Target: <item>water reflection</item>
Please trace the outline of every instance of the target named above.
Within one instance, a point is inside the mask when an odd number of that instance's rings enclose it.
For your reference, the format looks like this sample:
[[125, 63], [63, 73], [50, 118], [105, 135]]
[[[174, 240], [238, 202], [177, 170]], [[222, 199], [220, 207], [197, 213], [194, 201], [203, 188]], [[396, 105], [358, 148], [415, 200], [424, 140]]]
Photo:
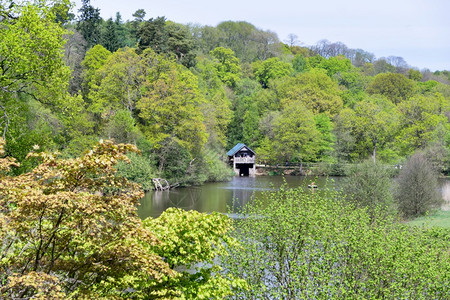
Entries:
[[[196, 210], [202, 212], [211, 212], [216, 211], [224, 213], [229, 212], [229, 208], [235, 211], [265, 191], [275, 190], [285, 183], [290, 187], [296, 187], [300, 186], [305, 187], [313, 181], [318, 185], [319, 189], [327, 187], [332, 188], [339, 188], [343, 178], [341, 177], [331, 177], [285, 176], [259, 176], [255, 177], [234, 177], [230, 182], [212, 183], [208, 183], [201, 186], [174, 189], [169, 191], [155, 191], [147, 193], [141, 200], [138, 209], [139, 216], [143, 219], [149, 217], [157, 217], [169, 207], [178, 207], [187, 210]], [[440, 183], [441, 190], [443, 197], [447, 199], [448, 209], [450, 209], [450, 180], [441, 178]]]
[[[165, 210], [170, 207], [178, 207], [187, 210], [196, 210], [202, 212], [211, 212], [216, 211], [224, 213], [228, 212], [230, 207], [234, 211], [244, 205], [254, 197], [265, 191], [277, 190], [282, 184], [286, 184], [290, 187], [306, 186], [313, 180], [322, 187], [326, 185], [327, 178], [300, 177], [290, 176], [286, 177], [280, 176], [261, 176], [259, 177], [234, 177], [230, 182], [212, 183], [208, 183], [201, 186], [182, 188], [166, 191], [155, 191], [147, 193], [144, 198], [140, 201], [141, 204], [138, 209], [138, 213], [141, 218], [153, 217], [157, 217]], [[328, 184], [334, 184], [331, 177]], [[337, 181], [341, 178], [332, 178]]]

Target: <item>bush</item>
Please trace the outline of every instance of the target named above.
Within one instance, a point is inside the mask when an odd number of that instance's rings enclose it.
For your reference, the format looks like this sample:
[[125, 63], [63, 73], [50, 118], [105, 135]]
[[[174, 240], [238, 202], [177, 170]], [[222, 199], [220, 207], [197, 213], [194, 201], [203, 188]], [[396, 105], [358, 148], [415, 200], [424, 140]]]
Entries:
[[154, 162], [150, 158], [140, 155], [134, 153], [130, 153], [126, 155], [130, 159], [131, 163], [123, 162], [119, 162], [117, 166], [117, 174], [133, 182], [140, 184], [144, 191], [148, 191], [153, 189], [154, 187], [152, 180], [152, 178], [155, 178], [157, 173], [154, 167]]
[[448, 234], [437, 234], [432, 230], [398, 224], [389, 217], [374, 211], [379, 217], [372, 219], [366, 210], [347, 202], [340, 192], [319, 190], [314, 193], [300, 189], [287, 189], [282, 187], [280, 191], [267, 193], [251, 202], [240, 212], [239, 218], [235, 220], [235, 237], [242, 244], [242, 249], [235, 249], [223, 263], [229, 273], [242, 276], [248, 281], [249, 290], [237, 289], [235, 299], [444, 299], [447, 295], [450, 276], [450, 254], [448, 250]]
[[415, 217], [424, 215], [428, 210], [439, 208], [443, 201], [438, 189], [437, 174], [433, 169], [430, 162], [426, 158], [423, 153], [419, 152], [409, 158], [399, 175], [395, 196], [400, 212], [407, 218]]
[[369, 211], [369, 213], [375, 212], [377, 207], [379, 207], [385, 211], [391, 213], [395, 212], [392, 190], [392, 186], [393, 186], [391, 177], [392, 171], [385, 165], [371, 161], [373, 160], [368, 160], [360, 164], [349, 166], [346, 171], [347, 176], [344, 180], [343, 189], [355, 203], [358, 207], [366, 207]]

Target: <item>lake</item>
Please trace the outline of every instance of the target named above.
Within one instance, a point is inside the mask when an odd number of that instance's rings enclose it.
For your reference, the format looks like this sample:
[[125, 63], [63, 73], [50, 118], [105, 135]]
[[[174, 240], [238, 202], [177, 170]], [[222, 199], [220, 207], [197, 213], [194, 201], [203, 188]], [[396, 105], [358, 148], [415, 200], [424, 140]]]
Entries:
[[[229, 208], [233, 208], [233, 211], [244, 205], [254, 197], [265, 191], [275, 190], [285, 183], [290, 187], [305, 187], [313, 181], [317, 184], [319, 188], [323, 188], [328, 185], [331, 188], [338, 188], [343, 177], [282, 176], [258, 176], [256, 177], [234, 177], [230, 182], [225, 182], [207, 183], [203, 185], [183, 188], [178, 188], [168, 191], [153, 191], [146, 193], [145, 197], [141, 199], [138, 209], [138, 214], [140, 218], [144, 219], [148, 217], [157, 217], [169, 207], [178, 207], [187, 210], [196, 210], [200, 212], [213, 212], [215, 211], [224, 213], [229, 212]], [[439, 179], [441, 190], [445, 198], [450, 199], [450, 179]]]

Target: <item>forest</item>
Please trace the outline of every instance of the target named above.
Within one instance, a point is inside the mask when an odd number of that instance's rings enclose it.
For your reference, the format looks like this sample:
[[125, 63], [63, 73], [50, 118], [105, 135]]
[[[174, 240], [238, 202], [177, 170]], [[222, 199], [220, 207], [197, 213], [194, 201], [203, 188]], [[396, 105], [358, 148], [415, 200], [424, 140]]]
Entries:
[[297, 162], [353, 163], [369, 158], [389, 164], [400, 164], [416, 150], [424, 150], [441, 173], [448, 173], [450, 162], [450, 74], [447, 70], [433, 72], [411, 68], [400, 56], [376, 58], [374, 54], [358, 49], [350, 49], [341, 43], [323, 40], [311, 47], [302, 47], [293, 33], [285, 43], [280, 41], [275, 33], [261, 30], [249, 23], [225, 21], [215, 27], [179, 24], [161, 17], [147, 18], [143, 8], [133, 14], [134, 20], [123, 21], [119, 11], [114, 19], [102, 20], [99, 10], [86, 1], [78, 12], [73, 12], [68, 1], [47, 2], [38, 0], [36, 6], [12, 5], [10, 1], [2, 1], [1, 64], [1, 130], [6, 142], [6, 153], [22, 164], [12, 172], [19, 174], [31, 169], [33, 162], [24, 158], [35, 144], [43, 151], [60, 151], [64, 157], [77, 156], [101, 139], [111, 139], [136, 145], [144, 155], [131, 157], [134, 166], [119, 166], [120, 172], [148, 187], [152, 185], [142, 178], [159, 176], [181, 184], [198, 184], [206, 181], [225, 180], [230, 173], [224, 163], [225, 153], [237, 143], [244, 143], [256, 151], [260, 162], [272, 163]]
[[[86, 0], [75, 13], [69, 0], [45, 0], [23, 1], [0, 0], [0, 299], [244, 299], [351, 298], [444, 299], [448, 293], [450, 268], [448, 247], [450, 232], [444, 228], [407, 227], [392, 210], [393, 201], [384, 165], [405, 165], [398, 180], [406, 183], [397, 204], [408, 217], [424, 214], [421, 203], [410, 212], [412, 173], [429, 168], [447, 176], [450, 171], [450, 71], [417, 70], [399, 56], [380, 57], [361, 49], [351, 49], [342, 43], [323, 40], [312, 46], [302, 46], [295, 33], [282, 42], [274, 32], [262, 30], [247, 22], [224, 21], [216, 26], [180, 24], [161, 16], [148, 17], [144, 9], [136, 10], [133, 20], [123, 20], [119, 11], [114, 19], [102, 20], [99, 9]], [[242, 209], [242, 219], [234, 220], [218, 213], [208, 214], [169, 209], [158, 218], [139, 220], [135, 208], [144, 191], [152, 189], [151, 178], [160, 177], [183, 186], [231, 178], [225, 152], [238, 143], [244, 143], [257, 152], [259, 163], [321, 163], [334, 166], [330, 173], [342, 175], [346, 164], [355, 166], [354, 179], [347, 191], [352, 194], [352, 200], [340, 192], [281, 189]], [[358, 190], [355, 181], [367, 175], [370, 188]], [[431, 205], [438, 203], [435, 185], [429, 185]], [[418, 180], [427, 183], [437, 179], [430, 173]]]

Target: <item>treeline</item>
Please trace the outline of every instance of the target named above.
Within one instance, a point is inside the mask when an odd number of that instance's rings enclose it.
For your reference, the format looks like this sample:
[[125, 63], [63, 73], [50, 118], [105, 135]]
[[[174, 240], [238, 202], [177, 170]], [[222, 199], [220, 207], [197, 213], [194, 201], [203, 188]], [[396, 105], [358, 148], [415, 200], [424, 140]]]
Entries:
[[441, 172], [447, 172], [450, 164], [450, 80], [448, 71], [420, 71], [410, 67], [401, 57], [376, 58], [373, 54], [360, 49], [350, 49], [343, 44], [324, 41], [309, 47], [298, 46], [297, 37], [292, 34], [284, 44], [275, 33], [261, 30], [246, 22], [223, 22], [216, 26], [182, 25], [161, 17], [147, 18], [144, 9], [135, 11], [133, 20], [123, 21], [119, 12], [114, 19], [102, 20], [99, 10], [85, 0], [76, 17], [71, 11], [67, 0], [37, 5], [12, 5], [12, 1], [2, 1], [1, 58], [1, 107], [4, 113], [1, 128], [7, 141], [7, 153], [23, 163], [13, 171], [19, 174], [29, 169], [33, 162], [24, 158], [35, 144], [46, 150], [60, 150], [66, 157], [77, 156], [101, 138], [136, 144], [144, 156], [131, 156], [133, 165], [119, 167], [120, 171], [150, 189], [151, 183], [141, 179], [159, 176], [184, 184], [193, 184], [211, 180], [222, 180], [230, 176], [225, 162], [225, 151], [241, 141], [256, 151], [259, 161], [268, 163], [293, 162], [324, 162], [338, 163], [357, 162], [368, 157], [388, 163], [399, 163], [418, 149], [424, 150]]

